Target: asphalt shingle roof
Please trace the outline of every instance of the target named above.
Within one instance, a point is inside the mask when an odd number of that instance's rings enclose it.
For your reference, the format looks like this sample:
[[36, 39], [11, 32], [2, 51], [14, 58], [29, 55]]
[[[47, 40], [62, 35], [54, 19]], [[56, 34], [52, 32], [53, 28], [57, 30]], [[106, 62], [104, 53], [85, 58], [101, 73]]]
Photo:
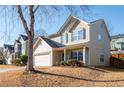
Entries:
[[14, 40], [18, 43], [20, 43], [20, 41], [18, 40]]
[[20, 35], [23, 39], [24, 41], [28, 40], [28, 37], [25, 35]]
[[59, 48], [61, 45], [54, 41], [44, 37], [40, 37], [53, 48]]
[[124, 39], [124, 34], [121, 34], [117, 35], [111, 36], [112, 39], [121, 38], [123, 37]]
[[4, 48], [8, 48], [10, 50], [14, 50], [14, 46], [12, 45], [4, 44]]

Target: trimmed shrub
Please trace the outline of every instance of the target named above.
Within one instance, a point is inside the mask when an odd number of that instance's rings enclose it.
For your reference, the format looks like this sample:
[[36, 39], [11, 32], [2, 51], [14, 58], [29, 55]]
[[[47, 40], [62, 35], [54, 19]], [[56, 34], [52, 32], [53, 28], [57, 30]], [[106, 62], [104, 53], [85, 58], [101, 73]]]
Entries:
[[22, 64], [25, 65], [26, 65], [28, 60], [28, 56], [26, 55], [22, 55], [21, 58]]
[[21, 60], [19, 59], [14, 59], [13, 61], [12, 59], [12, 64], [18, 66], [22, 65], [21, 64]]
[[60, 66], [61, 64], [61, 62], [57, 62], [56, 61], [55, 66]]
[[67, 66], [67, 61], [61, 61], [61, 65], [66, 66]]
[[78, 61], [75, 59], [71, 59], [66, 61], [68, 62], [69, 66], [77, 66]]
[[66, 61], [55, 62], [57, 63], [54, 65], [59, 66], [75, 66], [82, 67], [83, 66], [83, 62], [81, 61], [76, 60], [78, 59], [70, 59]]
[[83, 62], [81, 61], [76, 60], [78, 59], [70, 59], [66, 61], [55, 62], [57, 63], [54, 65], [59, 66], [75, 66], [82, 67], [83, 66]]

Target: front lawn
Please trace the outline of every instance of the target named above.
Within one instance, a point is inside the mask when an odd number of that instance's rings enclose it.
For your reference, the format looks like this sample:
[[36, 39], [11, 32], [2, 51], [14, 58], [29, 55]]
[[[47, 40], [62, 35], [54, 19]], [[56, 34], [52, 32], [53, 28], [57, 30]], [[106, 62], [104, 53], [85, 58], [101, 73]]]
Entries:
[[77, 67], [44, 67], [40, 68], [35, 68], [38, 70], [36, 74], [29, 74], [23, 73], [23, 70], [14, 71], [12, 72], [0, 73], [0, 86], [17, 86], [38, 87], [70, 87], [89, 86], [93, 86], [91, 87], [98, 86], [123, 86], [124, 88], [124, 69], [118, 69], [107, 67], [79, 67], [81, 68]]

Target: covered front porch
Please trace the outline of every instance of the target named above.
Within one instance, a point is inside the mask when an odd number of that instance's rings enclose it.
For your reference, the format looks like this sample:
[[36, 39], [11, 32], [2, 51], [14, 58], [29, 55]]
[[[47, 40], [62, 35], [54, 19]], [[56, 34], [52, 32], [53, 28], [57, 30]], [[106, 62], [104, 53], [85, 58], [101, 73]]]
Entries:
[[54, 55], [54, 61], [58, 62], [59, 61], [66, 61], [70, 59], [76, 59], [81, 62], [83, 62], [84, 65], [88, 65], [89, 63], [89, 50], [88, 46], [80, 44], [76, 45], [69, 45], [65, 47], [59, 48], [54, 49], [54, 53], [53, 51]]

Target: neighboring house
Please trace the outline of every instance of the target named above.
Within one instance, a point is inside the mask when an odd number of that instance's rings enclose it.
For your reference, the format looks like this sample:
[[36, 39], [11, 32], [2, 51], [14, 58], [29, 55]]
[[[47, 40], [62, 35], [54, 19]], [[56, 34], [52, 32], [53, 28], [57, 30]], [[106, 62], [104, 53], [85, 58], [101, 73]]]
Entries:
[[[15, 39], [14, 48], [15, 52], [14, 50], [15, 58], [20, 58], [21, 55], [27, 55], [28, 53], [28, 37], [26, 35], [22, 35], [22, 33], [16, 41]], [[38, 37], [36, 35], [34, 38], [34, 43], [35, 43]]]
[[21, 55], [27, 55], [28, 51], [28, 37], [25, 35], [20, 35], [18, 39], [21, 44]]
[[[18, 51], [20, 56], [23, 55], [27, 55], [28, 53], [28, 37], [25, 35], [20, 35], [18, 39], [19, 42], [17, 43], [19, 44], [18, 47]], [[34, 39], [34, 44], [38, 38], [38, 36], [35, 36]]]
[[[4, 54], [6, 59], [6, 63], [9, 64], [11, 64], [11, 60], [18, 58], [20, 58], [22, 54], [23, 55], [27, 55], [28, 51], [28, 37], [25, 35], [20, 35], [18, 39], [16, 41], [15, 39], [14, 45], [4, 45]], [[39, 37], [35, 37], [34, 40], [34, 44], [38, 38]]]
[[111, 51], [124, 51], [124, 34], [118, 34], [120, 35], [115, 35], [111, 37]]
[[15, 58], [19, 58], [21, 55], [21, 48], [22, 48], [21, 44], [19, 40], [15, 40], [14, 47], [14, 52]]
[[23, 55], [27, 55], [28, 49], [28, 37], [24, 35], [20, 35], [18, 39], [16, 41], [15, 39], [14, 45], [10, 45], [4, 44], [4, 50], [3, 48], [4, 52], [5, 60], [6, 60], [6, 64], [11, 64], [11, 62], [13, 59], [20, 58], [22, 54]]
[[3, 53], [5, 58], [6, 64], [11, 64], [11, 61], [17, 58], [20, 58], [21, 55], [26, 55], [27, 53], [28, 47], [27, 43], [28, 37], [24, 35], [20, 35], [18, 39], [16, 41], [15, 39], [14, 45], [12, 45], [4, 44]]
[[63, 25], [58, 32], [54, 34], [47, 37], [39, 37], [35, 43], [33, 47], [34, 47], [34, 66], [51, 66], [55, 65], [55, 62], [59, 62], [63, 60], [65, 61], [69, 59], [75, 59], [79, 60], [83, 62], [85, 66], [89, 65], [102, 66], [107, 66], [109, 65], [110, 51], [110, 39], [111, 39], [105, 23], [103, 19], [102, 19], [95, 21], [89, 23], [77, 18], [73, 16], [70, 16]]
[[25, 35], [20, 35], [18, 39], [16, 41], [15, 39], [14, 48], [15, 51], [14, 52], [15, 58], [20, 58], [21, 55], [27, 55], [28, 50], [28, 46], [27, 41], [28, 43], [28, 37]]
[[3, 54], [5, 58], [6, 63], [5, 61], [6, 64], [11, 64], [12, 58], [13, 60], [14, 47], [13, 45], [4, 44], [3, 53]]

